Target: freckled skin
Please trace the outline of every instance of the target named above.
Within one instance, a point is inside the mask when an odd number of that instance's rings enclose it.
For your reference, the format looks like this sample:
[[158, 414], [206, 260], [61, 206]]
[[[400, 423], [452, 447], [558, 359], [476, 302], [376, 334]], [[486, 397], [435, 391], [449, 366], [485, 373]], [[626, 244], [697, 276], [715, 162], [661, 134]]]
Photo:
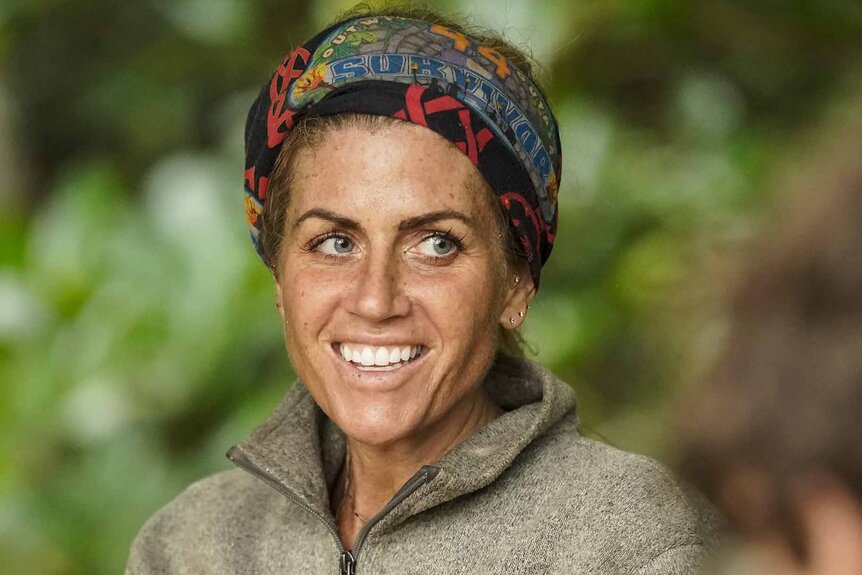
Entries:
[[[277, 296], [285, 323], [285, 343], [294, 368], [320, 406], [351, 439], [371, 446], [415, 445], [454, 438], [488, 398], [479, 385], [492, 360], [496, 344], [494, 330], [498, 323], [509, 329], [509, 318], [525, 307], [532, 294], [532, 283], [524, 280], [516, 287], [498, 286], [496, 269], [504, 265], [494, 226], [492, 198], [468, 188], [467, 182], [478, 173], [467, 157], [433, 131], [407, 123], [370, 130], [348, 126], [326, 136], [314, 148], [299, 153], [277, 277]], [[350, 374], [336, 363], [343, 360], [330, 349], [333, 342], [355, 341], [354, 334], [388, 335], [405, 344], [421, 343], [430, 349], [399, 386], [381, 391], [356, 384], [359, 374]], [[464, 249], [444, 263], [429, 263], [427, 235], [437, 230], [463, 239]], [[320, 249], [307, 249], [311, 240], [337, 229], [352, 241], [352, 251], [327, 259]], [[470, 225], [451, 218], [416, 230], [398, 230], [400, 221], [437, 210], [455, 210], [468, 216]], [[295, 225], [302, 215], [315, 207], [329, 210], [359, 222], [361, 230], [342, 230], [331, 222], [313, 216]]]

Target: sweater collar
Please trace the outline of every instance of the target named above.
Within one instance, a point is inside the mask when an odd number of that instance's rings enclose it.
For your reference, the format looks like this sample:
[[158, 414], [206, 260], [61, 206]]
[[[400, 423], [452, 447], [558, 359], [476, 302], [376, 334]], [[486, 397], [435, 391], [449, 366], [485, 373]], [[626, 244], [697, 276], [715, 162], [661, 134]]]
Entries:
[[[495, 402], [506, 411], [449, 452], [433, 465], [437, 474], [380, 521], [390, 526], [421, 511], [482, 488], [495, 480], [531, 442], [576, 407], [574, 391], [543, 366], [526, 359], [497, 355], [483, 382]], [[270, 483], [289, 492], [323, 516], [329, 516], [329, 491], [343, 461], [346, 445], [344, 435], [316, 404], [301, 381], [297, 380], [270, 416], [245, 439], [228, 452], [232, 460], [236, 453], [259, 469]]]

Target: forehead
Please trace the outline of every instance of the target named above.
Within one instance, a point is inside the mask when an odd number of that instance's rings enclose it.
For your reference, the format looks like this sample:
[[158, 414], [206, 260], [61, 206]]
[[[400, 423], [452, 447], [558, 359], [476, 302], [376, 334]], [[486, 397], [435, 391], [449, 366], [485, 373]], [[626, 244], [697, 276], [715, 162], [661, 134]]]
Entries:
[[378, 222], [388, 216], [411, 216], [432, 210], [453, 209], [476, 215], [490, 208], [490, 193], [484, 189], [482, 176], [465, 155], [452, 144], [431, 130], [406, 122], [397, 121], [373, 127], [347, 126], [327, 132], [320, 140], [297, 155], [293, 176], [290, 205], [290, 212], [296, 214], [312, 208], [324, 206], [341, 211], [356, 211], [357, 218], [369, 210]]

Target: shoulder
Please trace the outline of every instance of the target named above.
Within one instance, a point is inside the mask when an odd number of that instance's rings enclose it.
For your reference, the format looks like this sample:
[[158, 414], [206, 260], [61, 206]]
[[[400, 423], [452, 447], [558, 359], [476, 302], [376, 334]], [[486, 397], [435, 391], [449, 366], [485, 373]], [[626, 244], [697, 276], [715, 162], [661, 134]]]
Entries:
[[708, 503], [700, 496], [684, 487], [663, 465], [648, 457], [627, 452], [579, 435], [574, 419], [566, 418], [537, 441], [525, 455], [525, 473], [547, 493], [544, 504], [557, 518], [555, 529], [582, 543], [588, 543], [596, 557], [612, 557], [619, 572], [653, 573], [652, 564], [662, 567], [672, 564], [689, 565], [679, 573], [693, 573], [700, 558], [721, 533], [721, 520]]
[[238, 469], [215, 474], [193, 483], [148, 519], [136, 536], [132, 544], [127, 565], [126, 573], [196, 572], [198, 567], [204, 570], [210, 563], [208, 557], [222, 541], [228, 541], [237, 534], [237, 529], [253, 519], [255, 514], [248, 513], [250, 509], [264, 509], [278, 502], [273, 491], [259, 480]]
[[566, 417], [536, 441], [526, 453], [525, 465], [544, 477], [544, 484], [560, 489], [580, 488], [580, 497], [603, 504], [625, 505], [630, 512], [649, 512], [657, 508], [694, 520], [714, 518], [712, 512], [698, 495], [683, 486], [665, 466], [650, 457], [624, 451], [602, 442], [585, 437], [579, 433], [576, 418]]
[[274, 498], [274, 492], [258, 479], [239, 469], [232, 469], [206, 477], [191, 484], [172, 500], [153, 515], [143, 527], [142, 533], [176, 528], [208, 516], [229, 516], [236, 509], [263, 502]]

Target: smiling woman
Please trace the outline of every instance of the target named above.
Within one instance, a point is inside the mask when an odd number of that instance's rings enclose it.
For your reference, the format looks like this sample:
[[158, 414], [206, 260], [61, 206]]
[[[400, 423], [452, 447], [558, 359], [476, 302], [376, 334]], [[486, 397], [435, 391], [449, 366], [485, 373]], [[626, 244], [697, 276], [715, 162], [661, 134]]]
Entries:
[[286, 215], [284, 240], [274, 259], [279, 307], [285, 324], [287, 350], [303, 350], [290, 356], [317, 404], [352, 438], [364, 445], [385, 446], [382, 460], [364, 463], [383, 466], [393, 453], [416, 456], [424, 448], [430, 462], [442, 456], [441, 448], [452, 441], [417, 442], [413, 435], [419, 429], [438, 438], [485, 424], [499, 413], [482, 387], [477, 386], [494, 357], [494, 327], [527, 305], [527, 281], [507, 290], [496, 281], [497, 270], [505, 268], [493, 220], [483, 216], [493, 209], [491, 194], [463, 193], [476, 170], [467, 157], [432, 131], [397, 120], [356, 122], [323, 133], [315, 146], [301, 150], [292, 172], [301, 184], [294, 186]]
[[126, 572], [375, 573], [694, 573], [714, 528], [711, 516], [686, 497], [659, 464], [580, 437], [573, 391], [542, 366], [504, 352], [506, 337], [523, 323], [554, 239], [561, 160], [558, 129], [549, 106], [519, 53], [492, 37], [467, 34], [463, 28], [426, 13], [389, 12], [355, 15], [338, 22], [289, 54], [252, 105], [246, 129], [246, 211], [257, 251], [272, 272], [287, 352], [299, 378], [268, 420], [227, 454], [240, 468], [195, 483], [147, 522], [134, 542]]
[[[496, 271], [505, 267], [493, 220], [483, 216], [493, 209], [491, 194], [463, 193], [476, 170], [467, 157], [432, 131], [392, 119], [387, 123], [357, 122], [322, 135], [317, 146], [301, 152], [292, 171], [302, 183], [294, 187], [287, 211], [284, 240], [275, 260], [278, 299], [285, 325], [285, 341], [296, 369], [315, 401], [351, 440], [355, 474], [382, 469], [405, 480], [416, 471], [416, 462], [432, 462], [501, 412], [479, 383], [490, 365], [495, 351], [494, 327], [526, 306], [528, 281], [507, 290], [496, 281]], [[365, 501], [354, 501], [354, 512], [370, 518], [390, 494], [377, 490]], [[348, 545], [360, 526], [354, 514], [342, 514], [341, 535]]]

